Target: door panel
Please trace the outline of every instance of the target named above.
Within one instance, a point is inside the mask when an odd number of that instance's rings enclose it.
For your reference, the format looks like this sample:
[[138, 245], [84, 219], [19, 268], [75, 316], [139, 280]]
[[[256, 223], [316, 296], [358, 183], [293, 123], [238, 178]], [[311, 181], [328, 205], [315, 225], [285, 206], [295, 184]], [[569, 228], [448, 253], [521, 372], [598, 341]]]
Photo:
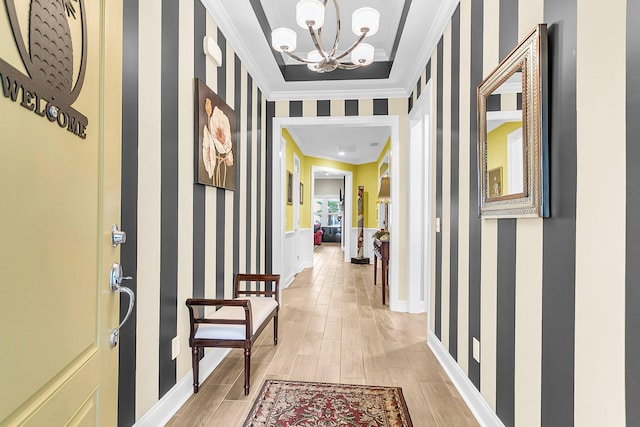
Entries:
[[[108, 279], [111, 264], [119, 260], [119, 250], [110, 244], [111, 225], [119, 222], [120, 196], [122, 1], [66, 0], [47, 2], [39, 0], [5, 0], [0, 10], [0, 69], [4, 71], [0, 93], [0, 182], [2, 198], [0, 205], [0, 266], [3, 295], [0, 299], [0, 336], [3, 340], [0, 360], [0, 425], [115, 425], [117, 406], [117, 348], [112, 349], [108, 343], [110, 330], [118, 325], [118, 297], [110, 291]], [[12, 34], [17, 28], [23, 41], [29, 43], [35, 13], [44, 22], [57, 22], [71, 44], [69, 59], [74, 84], [81, 80], [80, 69], [86, 69], [80, 91], [68, 108], [61, 100], [67, 92], [55, 92], [34, 75], [34, 62], [26, 63]], [[42, 3], [74, 5], [75, 17], [63, 10], [57, 15], [38, 9]], [[88, 118], [87, 130], [71, 126], [74, 112], [70, 108]], [[61, 106], [56, 116], [48, 112], [45, 99], [54, 105], [57, 98]], [[34, 58], [37, 47], [24, 45]], [[86, 39], [85, 63], [81, 52]], [[86, 38], [82, 32], [82, 22], [86, 23]], [[15, 101], [10, 90], [18, 92]], [[34, 101], [36, 92], [42, 99]]]

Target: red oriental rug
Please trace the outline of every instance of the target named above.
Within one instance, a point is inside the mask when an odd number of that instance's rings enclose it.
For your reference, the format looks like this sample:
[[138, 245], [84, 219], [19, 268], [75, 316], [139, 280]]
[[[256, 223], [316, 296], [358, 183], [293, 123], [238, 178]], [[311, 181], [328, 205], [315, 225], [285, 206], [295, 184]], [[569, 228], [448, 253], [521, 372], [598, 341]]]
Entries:
[[277, 380], [266, 380], [261, 389], [252, 408], [245, 421], [244, 427], [282, 427], [289, 426], [312, 427], [363, 426], [412, 427], [410, 416], [400, 387], [388, 387], [308, 382]]

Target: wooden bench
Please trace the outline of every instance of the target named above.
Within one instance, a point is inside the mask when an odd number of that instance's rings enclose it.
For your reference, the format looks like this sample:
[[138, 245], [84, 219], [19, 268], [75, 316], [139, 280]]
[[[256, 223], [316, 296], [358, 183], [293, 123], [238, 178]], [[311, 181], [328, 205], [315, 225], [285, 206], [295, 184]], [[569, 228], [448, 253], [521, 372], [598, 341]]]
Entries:
[[[186, 304], [188, 308], [190, 317], [190, 331], [189, 344], [192, 349], [192, 360], [194, 393], [198, 393], [199, 385], [199, 349], [206, 347], [229, 348], [244, 348], [244, 395], [249, 394], [250, 378], [250, 367], [251, 349], [254, 342], [273, 317], [274, 323], [274, 345], [277, 345], [278, 332], [279, 286], [280, 275], [262, 274], [236, 274], [232, 299], [187, 299]], [[258, 289], [260, 283], [264, 283], [267, 289], [267, 283], [273, 283], [272, 290], [256, 291], [245, 288], [241, 290], [239, 285], [243, 283], [256, 282]], [[216, 312], [205, 318], [205, 307], [220, 307]]]

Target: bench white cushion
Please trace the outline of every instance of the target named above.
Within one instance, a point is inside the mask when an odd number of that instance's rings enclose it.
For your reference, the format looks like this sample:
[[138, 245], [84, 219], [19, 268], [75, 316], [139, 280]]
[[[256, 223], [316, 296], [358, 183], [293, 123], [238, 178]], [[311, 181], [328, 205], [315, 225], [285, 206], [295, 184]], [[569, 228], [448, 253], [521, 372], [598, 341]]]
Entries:
[[[197, 339], [247, 340], [246, 333], [245, 325], [210, 324], [199, 324], [194, 336]], [[251, 297], [247, 298], [239, 298], [239, 300], [250, 300], [253, 328], [252, 334], [255, 334], [258, 329], [265, 322], [269, 315], [278, 305], [277, 301], [273, 298], [269, 297]], [[224, 306], [207, 318], [216, 319], [245, 320], [245, 315], [244, 308], [235, 306]]]

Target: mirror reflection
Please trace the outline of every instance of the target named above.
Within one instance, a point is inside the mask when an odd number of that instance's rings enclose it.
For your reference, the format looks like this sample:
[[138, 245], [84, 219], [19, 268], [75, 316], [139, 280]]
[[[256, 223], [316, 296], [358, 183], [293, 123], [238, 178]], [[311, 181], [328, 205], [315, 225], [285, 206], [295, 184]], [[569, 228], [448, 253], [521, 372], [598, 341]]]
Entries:
[[523, 195], [525, 187], [525, 171], [526, 165], [523, 144], [522, 87], [522, 67], [515, 70], [509, 77], [486, 98], [487, 118], [487, 167], [488, 199], [494, 199], [512, 195]]

